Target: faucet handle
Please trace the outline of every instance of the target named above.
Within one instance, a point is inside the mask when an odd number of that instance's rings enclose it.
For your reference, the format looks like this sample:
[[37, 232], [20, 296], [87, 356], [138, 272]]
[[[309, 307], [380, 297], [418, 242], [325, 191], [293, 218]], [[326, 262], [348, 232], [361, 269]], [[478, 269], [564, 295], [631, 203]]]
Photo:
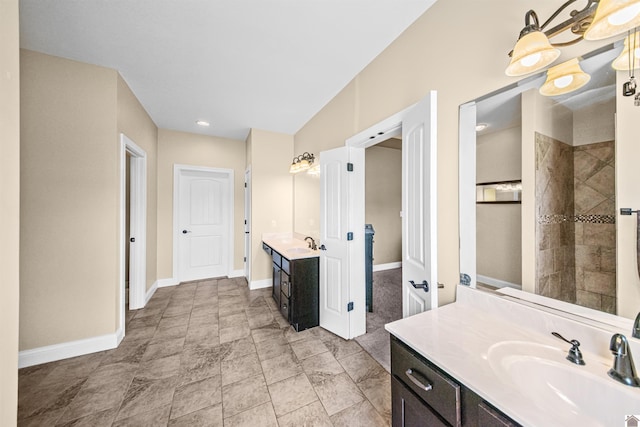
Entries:
[[572, 340], [568, 340], [561, 335], [557, 332], [552, 332], [552, 335], [560, 339], [561, 339], [567, 343], [572, 345], [571, 349], [570, 349], [566, 359], [578, 365], [585, 365], [585, 363], [581, 352], [579, 348], [580, 342], [574, 339]]
[[626, 356], [628, 351], [628, 342], [625, 336], [621, 334], [614, 334], [611, 339], [610, 344], [610, 350], [614, 356]]
[[633, 338], [640, 338], [640, 312], [639, 312], [635, 319], [633, 326], [632, 335]]

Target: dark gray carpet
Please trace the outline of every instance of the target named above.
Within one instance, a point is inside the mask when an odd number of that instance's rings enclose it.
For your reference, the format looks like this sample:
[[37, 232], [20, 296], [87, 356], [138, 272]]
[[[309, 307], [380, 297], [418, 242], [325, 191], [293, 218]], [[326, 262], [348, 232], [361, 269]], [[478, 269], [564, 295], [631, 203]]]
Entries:
[[367, 333], [354, 339], [390, 373], [390, 351], [389, 334], [384, 328], [385, 324], [402, 318], [402, 268], [387, 270], [373, 273], [373, 312], [367, 314]]

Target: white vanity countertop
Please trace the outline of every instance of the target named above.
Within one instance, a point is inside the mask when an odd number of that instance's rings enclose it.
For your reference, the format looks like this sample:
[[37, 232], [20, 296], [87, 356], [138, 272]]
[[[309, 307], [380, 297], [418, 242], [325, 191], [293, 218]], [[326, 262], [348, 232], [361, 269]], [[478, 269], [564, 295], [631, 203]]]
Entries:
[[304, 240], [305, 236], [298, 233], [284, 232], [286, 233], [266, 233], [262, 234], [262, 241], [276, 251], [286, 258], [290, 260], [318, 257], [319, 255], [319, 251], [310, 249], [307, 241]]
[[[634, 400], [637, 392], [638, 402], [637, 411], [626, 414], [615, 414], [614, 419], [621, 419], [616, 425], [624, 425], [624, 415], [640, 414], [640, 389], [626, 386], [609, 379], [606, 373], [612, 364], [613, 356], [607, 357], [610, 333], [602, 330], [591, 333], [575, 322], [503, 299], [484, 292], [459, 286], [457, 302], [423, 313], [387, 324], [385, 329], [516, 421], [525, 426], [565, 426], [569, 425], [596, 426], [607, 425], [585, 415], [587, 408], [577, 408], [573, 413], [553, 406], [559, 398], [548, 389], [535, 389], [535, 385], [527, 386], [527, 392], [534, 394], [537, 402], [533, 402], [518, 389], [509, 378], [496, 372], [489, 361], [488, 353], [500, 343], [511, 342], [535, 343], [560, 349], [564, 352], [556, 363], [567, 365], [567, 372], [572, 373], [571, 369], [586, 369], [608, 384], [615, 390]], [[570, 346], [551, 335], [550, 331], [557, 331], [569, 339], [577, 339], [583, 343], [581, 348], [587, 366], [577, 366], [564, 359]], [[598, 394], [602, 394], [602, 390], [588, 390], [593, 396], [593, 404], [598, 406]], [[636, 353], [637, 367], [640, 353]], [[545, 396], [549, 398], [549, 402], [544, 402]], [[605, 347], [603, 351], [599, 351], [601, 346]]]

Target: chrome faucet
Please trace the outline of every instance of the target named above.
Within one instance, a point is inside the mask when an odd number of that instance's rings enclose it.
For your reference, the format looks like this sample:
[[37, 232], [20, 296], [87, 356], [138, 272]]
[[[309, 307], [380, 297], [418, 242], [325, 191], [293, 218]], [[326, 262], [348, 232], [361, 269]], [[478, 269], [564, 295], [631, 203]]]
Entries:
[[580, 342], [576, 340], [568, 340], [561, 335], [557, 332], [552, 332], [552, 335], [556, 337], [561, 339], [569, 344], [573, 345], [572, 346], [567, 355], [566, 359], [578, 365], [585, 365], [582, 354], [579, 348]]
[[[317, 250], [317, 246], [314, 239], [311, 237], [309, 236], [304, 238], [305, 241], [308, 241], [308, 247], [313, 250]], [[310, 239], [310, 241], [307, 240]]]
[[613, 367], [608, 371], [608, 375], [612, 378], [626, 385], [634, 387], [640, 387], [640, 380], [637, 376], [627, 339], [623, 334], [614, 334], [611, 339], [610, 345], [610, 349], [614, 357]]
[[640, 338], [640, 314], [639, 312], [635, 319], [633, 326], [632, 333], [632, 337], [636, 338]]

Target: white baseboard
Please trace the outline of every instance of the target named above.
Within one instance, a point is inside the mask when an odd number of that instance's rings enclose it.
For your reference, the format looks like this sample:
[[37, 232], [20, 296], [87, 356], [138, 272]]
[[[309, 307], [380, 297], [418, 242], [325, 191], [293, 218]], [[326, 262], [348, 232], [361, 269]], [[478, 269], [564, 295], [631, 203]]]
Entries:
[[244, 269], [240, 269], [242, 270], [233, 270], [228, 274], [228, 278], [243, 277], [244, 277], [245, 273], [244, 274]]
[[507, 287], [516, 289], [521, 290], [521, 285], [516, 284], [498, 279], [486, 276], [481, 275], [477, 275], [476, 279], [478, 283], [481, 282], [494, 287], [499, 288]]
[[401, 268], [402, 266], [402, 262], [394, 262], [390, 263], [374, 265], [373, 266], [373, 272], [388, 270], [392, 269]]
[[22, 368], [88, 354], [112, 349], [116, 348], [124, 336], [122, 328], [114, 333], [75, 341], [47, 346], [28, 350], [20, 351], [19, 356], [18, 367]]
[[264, 280], [252, 281], [250, 282], [249, 287], [250, 290], [254, 290], [258, 289], [272, 287], [273, 283], [272, 279], [262, 279]]
[[146, 306], [146, 305], [150, 300], [159, 286], [159, 282], [160, 281], [156, 280], [150, 289], [146, 293], [144, 305]]
[[156, 283], [157, 283], [157, 288], [167, 287], [171, 286], [175, 286], [181, 283], [177, 280], [173, 278], [166, 278], [164, 279], [158, 279]]

